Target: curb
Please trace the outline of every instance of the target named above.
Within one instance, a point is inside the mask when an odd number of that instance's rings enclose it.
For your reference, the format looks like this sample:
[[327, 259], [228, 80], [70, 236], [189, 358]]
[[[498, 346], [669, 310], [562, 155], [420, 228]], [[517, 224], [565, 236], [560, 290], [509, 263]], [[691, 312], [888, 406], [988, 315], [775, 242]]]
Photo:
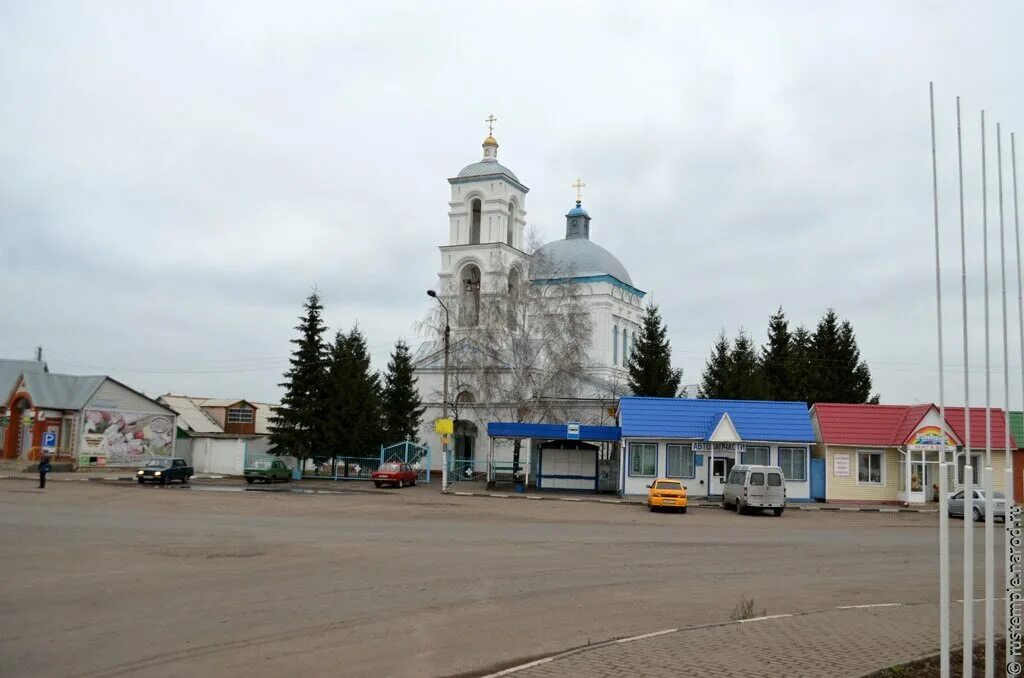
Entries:
[[[99, 481], [114, 482], [135, 481], [136, 475], [124, 476], [96, 476], [56, 477], [53, 475], [47, 475], [47, 482], [94, 482]], [[13, 475], [0, 475], [0, 480], [14, 480], [37, 481], [37, 477], [33, 476]], [[199, 476], [193, 475], [190, 480], [218, 480], [231, 478], [231, 476], [217, 475], [203, 475]], [[68, 474], [74, 476], [78, 474]]]
[[[465, 492], [450, 490], [442, 490], [442, 494], [446, 494], [454, 496], [543, 501], [559, 501], [581, 503], [597, 503], [627, 505], [646, 505], [646, 501], [639, 499], [605, 499], [585, 497], [544, 496], [520, 494], [513, 494], [478, 492]], [[923, 509], [899, 507], [868, 507], [791, 504], [787, 504], [786, 508], [791, 510], [810, 511], [896, 513], [938, 513], [937, 509]], [[689, 504], [691, 508], [721, 508], [721, 503], [703, 501]]]

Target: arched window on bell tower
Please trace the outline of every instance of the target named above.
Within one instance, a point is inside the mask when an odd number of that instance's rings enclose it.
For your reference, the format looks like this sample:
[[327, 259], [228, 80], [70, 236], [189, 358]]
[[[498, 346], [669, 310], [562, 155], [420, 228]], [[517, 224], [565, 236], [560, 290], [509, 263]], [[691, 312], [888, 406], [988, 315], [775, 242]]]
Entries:
[[469, 238], [469, 244], [480, 244], [481, 238], [481, 219], [482, 203], [479, 198], [474, 198], [471, 203], [470, 227]]
[[507, 233], [506, 244], [510, 246], [514, 246], [514, 235], [515, 213], [515, 202], [510, 200], [508, 210]]

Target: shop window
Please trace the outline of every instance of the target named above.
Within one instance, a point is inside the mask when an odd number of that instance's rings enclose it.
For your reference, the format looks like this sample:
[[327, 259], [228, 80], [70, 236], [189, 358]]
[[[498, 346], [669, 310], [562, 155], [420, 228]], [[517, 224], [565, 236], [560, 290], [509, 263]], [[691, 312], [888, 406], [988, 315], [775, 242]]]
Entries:
[[695, 478], [694, 453], [690, 444], [670, 444], [666, 446], [666, 476], [678, 478]]
[[250, 408], [229, 408], [227, 411], [227, 423], [248, 424], [254, 422], [254, 411]]
[[806, 481], [807, 477], [806, 473], [807, 465], [807, 450], [804, 448], [779, 448], [778, 452], [779, 462], [778, 464], [782, 470], [785, 478], [791, 481]]
[[883, 476], [882, 469], [883, 455], [880, 453], [858, 453], [858, 482], [868, 484], [883, 484]]
[[630, 459], [630, 476], [645, 477], [654, 477], [657, 473], [657, 445], [652, 443], [633, 443], [629, 445]]
[[747, 446], [741, 454], [742, 463], [746, 465], [770, 465], [770, 448], [767, 446]]

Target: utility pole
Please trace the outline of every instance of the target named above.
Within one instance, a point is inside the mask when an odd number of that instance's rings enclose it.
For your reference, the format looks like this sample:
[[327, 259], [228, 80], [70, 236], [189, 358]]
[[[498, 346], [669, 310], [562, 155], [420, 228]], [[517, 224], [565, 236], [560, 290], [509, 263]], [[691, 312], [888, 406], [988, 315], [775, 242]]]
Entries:
[[[450, 331], [449, 310], [434, 290], [428, 290], [427, 294], [438, 301], [445, 313], [444, 344], [443, 389], [442, 418], [448, 420], [448, 387], [450, 343]], [[448, 438], [450, 434], [443, 434], [442, 441], [442, 459], [443, 463], [442, 476], [442, 492], [448, 488], [448, 469], [449, 465], [448, 452]]]

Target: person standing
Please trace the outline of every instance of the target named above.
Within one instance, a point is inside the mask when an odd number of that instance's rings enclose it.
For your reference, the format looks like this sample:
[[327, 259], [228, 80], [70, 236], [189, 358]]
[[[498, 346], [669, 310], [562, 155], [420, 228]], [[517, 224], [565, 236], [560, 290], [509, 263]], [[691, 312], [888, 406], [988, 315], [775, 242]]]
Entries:
[[40, 479], [39, 489], [44, 489], [46, 484], [46, 475], [51, 471], [51, 464], [49, 455], [44, 454], [39, 461], [38, 468]]

